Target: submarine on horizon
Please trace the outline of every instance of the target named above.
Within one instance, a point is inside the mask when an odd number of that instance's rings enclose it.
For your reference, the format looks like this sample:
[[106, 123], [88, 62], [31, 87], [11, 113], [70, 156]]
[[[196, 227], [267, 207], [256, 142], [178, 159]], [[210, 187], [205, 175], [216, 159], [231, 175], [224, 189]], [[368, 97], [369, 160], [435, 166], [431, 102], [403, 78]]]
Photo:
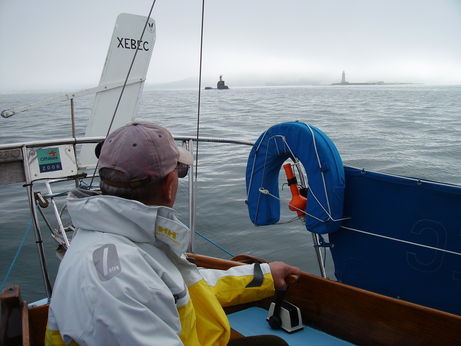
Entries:
[[[219, 82], [218, 80], [216, 89], [222, 90], [226, 90], [230, 88], [224, 83], [226, 82], [222, 79], [222, 75], [219, 76]], [[210, 90], [215, 88], [209, 87], [205, 87], [205, 90]]]

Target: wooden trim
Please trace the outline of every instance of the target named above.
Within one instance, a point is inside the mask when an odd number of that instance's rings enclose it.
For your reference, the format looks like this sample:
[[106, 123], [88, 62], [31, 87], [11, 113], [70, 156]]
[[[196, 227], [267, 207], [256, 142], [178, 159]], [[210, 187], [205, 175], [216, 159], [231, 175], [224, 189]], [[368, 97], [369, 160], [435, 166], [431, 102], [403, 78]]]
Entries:
[[29, 311], [27, 303], [23, 301], [22, 303], [21, 312], [22, 332], [22, 345], [25, 346], [29, 346], [31, 345], [30, 341], [30, 337], [29, 316]]
[[[302, 273], [297, 281], [290, 286], [286, 298], [301, 309], [304, 323], [310, 326], [345, 340], [362, 345], [461, 345], [461, 316], [456, 315], [378, 294], [334, 281], [322, 278], [306, 273]], [[192, 254], [197, 265], [207, 268], [226, 269], [243, 263]]]
[[230, 339], [241, 338], [245, 336], [241, 334], [233, 329], [231, 329]]
[[30, 330], [31, 346], [42, 346], [44, 343], [47, 323], [48, 317], [48, 311], [50, 305], [46, 304], [35, 307], [29, 308], [29, 320], [31, 328]]
[[339, 338], [363, 345], [371, 344], [376, 345], [451, 345], [460, 344], [461, 316], [459, 316], [392, 298], [308, 274], [303, 273], [297, 283], [293, 284], [288, 291], [286, 298], [301, 308], [304, 322], [313, 327], [324, 331]]
[[234, 266], [240, 265], [244, 265], [244, 263], [212, 257], [207, 256], [203, 255], [187, 253], [187, 257], [193, 260], [193, 261], [197, 266], [206, 268], [215, 269], [226, 270]]
[[22, 321], [21, 317], [22, 309], [19, 286], [6, 287], [1, 293], [0, 291], [1, 318], [0, 321], [0, 345], [18, 345], [22, 343]]
[[[301, 309], [304, 323], [308, 325], [350, 342], [362, 345], [461, 345], [461, 316], [459, 316], [381, 295], [306, 273], [302, 273], [297, 281], [290, 286], [286, 298]], [[27, 310], [27, 304], [21, 305], [22, 313], [23, 345], [39, 346], [43, 345], [48, 311], [48, 304]], [[199, 255], [190, 255], [198, 266], [223, 270], [243, 263]], [[2, 294], [2, 304], [17, 302], [19, 291], [14, 289]], [[252, 304], [262, 306], [269, 301], [265, 300]], [[246, 304], [235, 308], [240, 309], [251, 305]], [[232, 337], [238, 337], [237, 333], [232, 332]]]

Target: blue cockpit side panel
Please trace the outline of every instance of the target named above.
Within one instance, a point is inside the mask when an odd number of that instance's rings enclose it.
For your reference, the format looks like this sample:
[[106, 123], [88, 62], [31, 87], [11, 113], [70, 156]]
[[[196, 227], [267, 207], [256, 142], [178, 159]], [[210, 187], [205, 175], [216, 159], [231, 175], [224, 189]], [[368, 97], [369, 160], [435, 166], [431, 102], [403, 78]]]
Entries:
[[[338, 231], [329, 235], [336, 276], [339, 281], [373, 291], [461, 315], [461, 256], [455, 253], [461, 253], [461, 187], [369, 172], [346, 167], [346, 182], [344, 215], [349, 218]], [[452, 253], [416, 246], [413, 243], [446, 250]], [[357, 232], [362, 231], [384, 236], [380, 237]], [[383, 237], [400, 239], [405, 242], [397, 241]]]

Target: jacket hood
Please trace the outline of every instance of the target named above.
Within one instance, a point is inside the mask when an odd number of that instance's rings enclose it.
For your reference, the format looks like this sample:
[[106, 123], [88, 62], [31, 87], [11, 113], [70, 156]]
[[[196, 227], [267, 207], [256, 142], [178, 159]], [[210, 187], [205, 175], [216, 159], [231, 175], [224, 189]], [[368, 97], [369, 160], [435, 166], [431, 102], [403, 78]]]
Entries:
[[148, 206], [140, 202], [109, 195], [90, 195], [79, 189], [70, 193], [67, 199], [67, 206], [74, 226], [78, 229], [108, 233], [124, 236], [134, 242], [141, 243], [150, 243], [157, 246], [166, 245], [178, 255], [186, 251], [190, 241], [190, 230], [177, 219], [175, 210], [171, 208], [162, 206]]

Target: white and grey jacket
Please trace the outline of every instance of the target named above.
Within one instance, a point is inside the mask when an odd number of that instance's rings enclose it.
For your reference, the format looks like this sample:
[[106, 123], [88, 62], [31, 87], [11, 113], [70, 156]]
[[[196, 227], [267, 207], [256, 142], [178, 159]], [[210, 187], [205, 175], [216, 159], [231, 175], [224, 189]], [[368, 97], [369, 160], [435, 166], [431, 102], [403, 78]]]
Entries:
[[260, 264], [264, 279], [260, 286], [248, 285], [254, 278], [254, 265], [249, 265], [234, 267], [226, 271], [199, 269], [185, 258], [185, 253], [191, 236], [188, 228], [177, 219], [174, 209], [160, 206], [147, 206], [139, 202], [106, 195], [98, 195], [84, 198], [69, 197], [67, 204], [72, 221], [77, 230], [70, 247], [60, 265], [51, 300], [45, 344], [50, 345], [76, 344], [85, 345], [227, 345], [230, 335], [230, 326], [222, 307], [261, 299], [274, 293], [273, 281], [268, 264]]

